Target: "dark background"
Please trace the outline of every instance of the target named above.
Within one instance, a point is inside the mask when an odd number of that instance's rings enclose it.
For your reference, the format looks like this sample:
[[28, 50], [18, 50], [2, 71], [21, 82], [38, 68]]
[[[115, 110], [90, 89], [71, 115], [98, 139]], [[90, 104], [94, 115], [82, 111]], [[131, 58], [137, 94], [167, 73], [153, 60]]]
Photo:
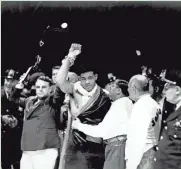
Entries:
[[[133, 75], [140, 72], [141, 65], [145, 64], [151, 67], [157, 72], [164, 68], [168, 68], [172, 67], [181, 68], [180, 64], [181, 52], [181, 2], [56, 2], [39, 2], [1, 2], [1, 68], [2, 74], [8, 68], [14, 68], [18, 70], [22, 73], [35, 62], [35, 57], [38, 53], [42, 58], [41, 69], [50, 75], [52, 66], [56, 65], [60, 65], [62, 58], [67, 54], [71, 43], [76, 42], [82, 44], [82, 53], [73, 68], [74, 72], [81, 63], [91, 64], [98, 69], [100, 74], [100, 78], [105, 79], [106, 73], [111, 72], [120, 77], [128, 80]], [[68, 22], [68, 28], [61, 32], [53, 31], [48, 31], [43, 35], [45, 28], [49, 25], [54, 28], [60, 28], [63, 22]], [[40, 49], [39, 42], [42, 37], [45, 43]], [[136, 56], [136, 49], [141, 50], [141, 56]]]

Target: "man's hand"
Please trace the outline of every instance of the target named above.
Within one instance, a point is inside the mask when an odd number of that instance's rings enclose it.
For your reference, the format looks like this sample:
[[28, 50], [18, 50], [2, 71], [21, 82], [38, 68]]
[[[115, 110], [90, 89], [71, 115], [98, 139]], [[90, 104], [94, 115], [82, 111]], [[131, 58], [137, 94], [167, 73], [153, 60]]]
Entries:
[[9, 124], [10, 120], [10, 116], [8, 115], [3, 115], [2, 118], [2, 122], [7, 125]]
[[18, 120], [13, 116], [12, 116], [9, 123], [9, 127], [11, 128], [15, 128], [17, 126], [18, 122]]
[[71, 63], [70, 66], [72, 66], [73, 65], [75, 60], [78, 54], [79, 55], [81, 52], [81, 46], [82, 45], [78, 44], [73, 43], [70, 48], [69, 51], [69, 53], [67, 57], [70, 63]]
[[74, 43], [70, 45], [72, 46], [70, 47], [68, 57], [75, 57], [81, 53], [81, 47], [82, 45]]
[[21, 89], [25, 88], [24, 87], [23, 81], [24, 81], [27, 75], [26, 74], [25, 72], [24, 74], [20, 76], [20, 79], [16, 86], [16, 88]]
[[26, 73], [22, 73], [24, 74], [20, 76], [19, 81], [24, 81], [26, 77]]
[[3, 123], [5, 124], [11, 128], [12, 128], [16, 127], [18, 123], [17, 119], [13, 116], [7, 115], [3, 115], [2, 118]]
[[72, 126], [73, 129], [78, 129], [79, 124], [81, 124], [81, 122], [77, 117], [74, 121], [73, 119]]
[[61, 113], [65, 112], [69, 112], [68, 111], [69, 106], [67, 104], [63, 104], [65, 105], [61, 106]]

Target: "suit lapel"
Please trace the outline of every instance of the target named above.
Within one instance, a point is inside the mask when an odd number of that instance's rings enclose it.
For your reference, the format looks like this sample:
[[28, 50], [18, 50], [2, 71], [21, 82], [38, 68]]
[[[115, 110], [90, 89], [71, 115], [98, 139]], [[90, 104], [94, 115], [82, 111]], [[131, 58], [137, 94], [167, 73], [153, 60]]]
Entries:
[[44, 103], [45, 102], [41, 101], [36, 105], [33, 104], [33, 99], [29, 104], [29, 108], [30, 108], [26, 116], [27, 119], [31, 116], [34, 111], [41, 107]]
[[165, 99], [164, 102], [162, 112], [162, 119], [166, 119], [169, 115], [170, 114], [174, 111], [174, 105], [170, 103]]
[[181, 115], [181, 107], [178, 108], [178, 109], [169, 115], [166, 121], [166, 122], [170, 121], [174, 119], [180, 115]]

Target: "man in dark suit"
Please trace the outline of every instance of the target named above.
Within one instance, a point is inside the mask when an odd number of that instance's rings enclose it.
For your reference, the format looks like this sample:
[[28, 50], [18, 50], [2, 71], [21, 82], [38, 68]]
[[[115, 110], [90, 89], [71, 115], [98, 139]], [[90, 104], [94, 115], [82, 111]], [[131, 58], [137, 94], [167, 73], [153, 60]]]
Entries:
[[58, 87], [53, 95], [50, 94], [52, 81], [49, 77], [45, 76], [40, 76], [37, 80], [35, 84], [36, 90], [36, 95], [28, 98], [22, 98], [17, 95], [21, 92], [17, 89], [23, 89], [24, 86], [21, 82], [16, 85], [17, 90], [13, 94], [11, 98], [15, 103], [18, 103], [25, 108], [24, 113], [25, 114], [21, 142], [21, 147], [23, 154], [21, 160], [21, 164], [20, 169], [54, 169], [56, 161], [58, 154], [58, 148], [60, 148], [60, 139], [58, 135], [58, 128], [56, 124], [56, 116], [59, 112], [61, 104], [64, 98], [64, 94], [60, 91]]
[[168, 116], [165, 121], [165, 124], [163, 130], [161, 134], [160, 141], [156, 149], [156, 155], [154, 159], [155, 163], [154, 164], [154, 169], [181, 169], [181, 71], [174, 69], [173, 69], [166, 72], [166, 75], [164, 79], [166, 83], [165, 88], [165, 92], [166, 100], [171, 103], [175, 105], [175, 110], [171, 113]]
[[12, 164], [14, 169], [19, 169], [19, 165], [21, 156], [20, 142], [22, 129], [23, 117], [23, 112], [20, 111], [18, 106], [9, 100], [9, 96], [10, 96], [16, 83], [17, 83], [16, 76], [17, 72], [11, 69], [6, 71], [7, 75], [4, 78], [4, 85], [1, 89], [1, 140], [1, 157], [2, 169], [10, 169]]

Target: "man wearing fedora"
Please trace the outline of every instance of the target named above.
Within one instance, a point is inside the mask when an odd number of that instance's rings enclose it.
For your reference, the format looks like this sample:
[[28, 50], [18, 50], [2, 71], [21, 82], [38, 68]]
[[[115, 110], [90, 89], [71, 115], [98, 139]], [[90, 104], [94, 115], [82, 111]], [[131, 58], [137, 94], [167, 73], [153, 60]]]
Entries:
[[165, 125], [161, 134], [160, 141], [157, 146], [156, 149], [156, 154], [154, 160], [154, 169], [181, 169], [181, 71], [179, 70], [174, 69], [170, 70], [167, 70], [164, 79], [165, 83], [166, 81], [165, 90], [166, 100], [171, 103], [175, 105], [175, 107], [174, 111], [170, 113], [165, 122]]
[[16, 104], [12, 103], [9, 99], [9, 98], [12, 93], [15, 86], [17, 82], [17, 77], [18, 73], [14, 70], [10, 69], [5, 72], [6, 74], [4, 77], [4, 85], [1, 89], [1, 140], [1, 165], [2, 169], [11, 169], [11, 165], [12, 165], [14, 169], [19, 169], [19, 164], [21, 156], [20, 141], [22, 131], [23, 117], [23, 113]]

